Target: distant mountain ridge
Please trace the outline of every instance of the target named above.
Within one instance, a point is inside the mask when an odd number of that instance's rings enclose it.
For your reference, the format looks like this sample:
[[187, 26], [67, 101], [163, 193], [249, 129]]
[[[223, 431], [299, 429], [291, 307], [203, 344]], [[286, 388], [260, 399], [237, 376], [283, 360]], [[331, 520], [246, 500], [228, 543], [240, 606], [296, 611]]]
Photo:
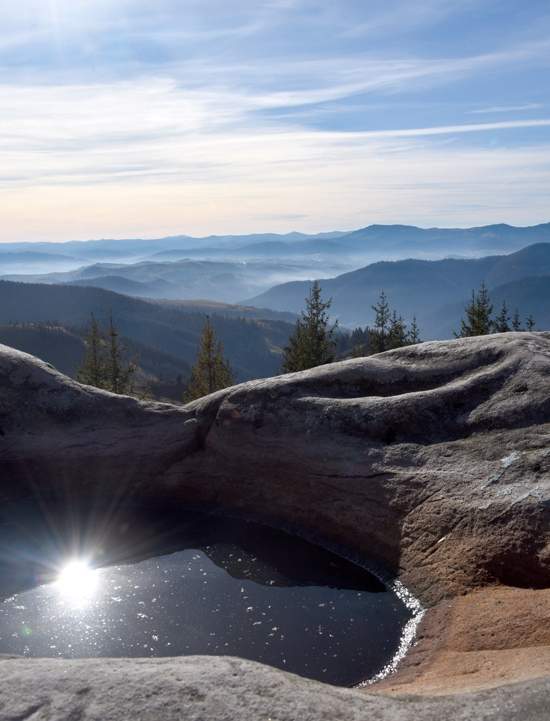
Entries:
[[216, 301], [233, 303], [245, 296], [265, 290], [282, 278], [293, 277], [307, 278], [307, 266], [303, 264], [273, 260], [247, 262], [195, 259], [186, 259], [171, 261], [157, 259], [132, 263], [96, 263], [69, 271], [40, 274], [4, 274], [1, 279], [19, 282], [55, 284], [73, 284], [99, 287], [116, 292], [146, 298], [185, 300], [201, 298]]
[[74, 257], [61, 254], [48, 253], [36, 251], [3, 251], [1, 243], [0, 246], [0, 264], [9, 264], [36, 263], [45, 262], [45, 261], [57, 263], [67, 261], [74, 260]]
[[[425, 338], [448, 337], [452, 327], [456, 328], [463, 307], [472, 292], [484, 281], [490, 289], [499, 289], [495, 294], [495, 299], [503, 285], [517, 283], [515, 296], [523, 278], [542, 278], [537, 286], [539, 297], [545, 292], [550, 297], [550, 243], [538, 243], [511, 254], [489, 256], [477, 259], [450, 259], [434, 261], [415, 259], [374, 263], [354, 271], [321, 281], [324, 296], [332, 298], [331, 312], [345, 325], [356, 326], [371, 323], [373, 319], [372, 307], [382, 289], [386, 292], [393, 306], [409, 320], [415, 313]], [[276, 286], [265, 293], [242, 301], [258, 307], [267, 307], [277, 310], [295, 312], [303, 307], [305, 297], [309, 291], [311, 281], [295, 281]], [[448, 324], [443, 324], [440, 312], [441, 307], [454, 308]], [[528, 310], [537, 316], [537, 308]], [[510, 305], [516, 302], [511, 296]], [[446, 335], [440, 335], [444, 327]]]
[[279, 244], [279, 252], [295, 254], [299, 251], [305, 254], [347, 252], [382, 253], [381, 257], [390, 253], [440, 253], [440, 256], [453, 253], [483, 254], [512, 251], [536, 242], [550, 241], [550, 222], [522, 228], [501, 223], [467, 228], [421, 228], [416, 226], [374, 224], [350, 231], [334, 231], [311, 234], [293, 232], [285, 234], [261, 233], [242, 235], [216, 235], [197, 237], [186, 235], [170, 236], [154, 239], [107, 239], [80, 241], [0, 243], [0, 265], [3, 252], [40, 251], [53, 254], [65, 254], [86, 259], [97, 257], [151, 256], [161, 253], [180, 253], [185, 250], [193, 257], [203, 254], [210, 256], [231, 253], [238, 255], [245, 253], [272, 254], [275, 248], [270, 244]]
[[99, 254], [112, 254], [114, 258], [120, 255], [137, 254], [151, 254], [156, 251], [167, 250], [193, 249], [197, 247], [243, 245], [270, 242], [291, 242], [309, 239], [325, 240], [345, 235], [345, 231], [330, 231], [314, 234], [308, 234], [297, 232], [292, 232], [284, 234], [268, 233], [262, 233], [238, 235], [213, 235], [201, 237], [195, 237], [187, 235], [168, 236], [152, 239], [135, 238], [116, 239], [75, 240], [58, 242], [38, 241], [0, 243], [0, 259], [3, 252], [30, 251], [41, 251], [54, 254], [67, 253], [72, 256], [91, 258]]

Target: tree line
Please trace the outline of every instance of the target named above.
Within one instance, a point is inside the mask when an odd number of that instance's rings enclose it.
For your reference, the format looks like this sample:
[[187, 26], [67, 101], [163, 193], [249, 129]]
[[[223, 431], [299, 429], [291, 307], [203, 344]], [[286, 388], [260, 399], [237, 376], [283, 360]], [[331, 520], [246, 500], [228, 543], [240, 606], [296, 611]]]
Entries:
[[123, 358], [124, 350], [119, 338], [119, 334], [114, 324], [112, 314], [110, 315], [108, 329], [103, 330], [92, 313], [90, 324], [85, 342], [86, 350], [83, 363], [77, 374], [77, 380], [82, 383], [115, 393], [127, 395], [134, 393], [134, 378], [137, 368], [137, 363], [127, 361]]
[[527, 316], [524, 328], [517, 308], [511, 317], [506, 301], [504, 301], [497, 315], [493, 316], [493, 307], [488, 290], [483, 282], [478, 291], [472, 291], [472, 297], [465, 309], [465, 315], [461, 321], [460, 331], [454, 333], [455, 337], [467, 337], [524, 330], [531, 331], [535, 330], [535, 320], [531, 314]]
[[[329, 312], [333, 299], [323, 300], [320, 282], [315, 280], [312, 285], [303, 310], [296, 322], [294, 329], [282, 354], [281, 373], [301, 371], [350, 357], [366, 356], [420, 343], [420, 330], [414, 315], [409, 325], [391, 305], [385, 291], [381, 291], [377, 303], [373, 305], [374, 319], [372, 326], [358, 327], [350, 333], [339, 331], [337, 320], [332, 323]], [[134, 390], [133, 380], [138, 364], [124, 360], [124, 351], [111, 315], [106, 331], [102, 330], [93, 315], [86, 339], [86, 355], [77, 379], [81, 382], [116, 393], [129, 394]], [[230, 364], [224, 354], [223, 344], [217, 338], [209, 316], [203, 327], [196, 359], [182, 400], [189, 402], [235, 384], [235, 379]], [[526, 318], [524, 327], [517, 309], [511, 316], [505, 301], [495, 316], [487, 287], [483, 283], [478, 291], [473, 291], [471, 299], [465, 308], [459, 331], [454, 333], [455, 337], [467, 337], [496, 333], [534, 329], [535, 322], [531, 314]]]

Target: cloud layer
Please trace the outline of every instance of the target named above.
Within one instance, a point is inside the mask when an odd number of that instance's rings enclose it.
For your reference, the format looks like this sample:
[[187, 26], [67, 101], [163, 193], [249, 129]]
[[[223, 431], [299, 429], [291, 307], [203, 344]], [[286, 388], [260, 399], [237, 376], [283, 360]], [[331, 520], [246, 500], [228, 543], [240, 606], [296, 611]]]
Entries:
[[[498, 221], [526, 224], [548, 220], [547, 192], [550, 187], [550, 110], [538, 78], [547, 75], [550, 46], [543, 31], [548, 18], [535, 0], [522, 32], [515, 31], [514, 41], [489, 47], [473, 30], [467, 50], [445, 37], [446, 24], [469, 23], [452, 2], [425, 2], [422, 13], [410, 14], [405, 3], [374, 3], [367, 13], [362, 2], [344, 2], [336, 12], [334, 4], [304, 0], [236, 3], [238, 12], [228, 13], [226, 4], [214, 1], [178, 3], [162, 0], [155, 6], [136, 0], [48, 0], [23, 0], [15, 6], [0, 0], [0, 18], [7, 30], [0, 41], [0, 188], [1, 240], [26, 240], [271, 230], [351, 228], [373, 222], [412, 222], [424, 225], [462, 225]], [[462, 14], [475, 6], [494, 13], [496, 2], [464, 2]], [[441, 40], [426, 47], [425, 35], [433, 36], [436, 28]], [[387, 38], [401, 37], [399, 48]]]

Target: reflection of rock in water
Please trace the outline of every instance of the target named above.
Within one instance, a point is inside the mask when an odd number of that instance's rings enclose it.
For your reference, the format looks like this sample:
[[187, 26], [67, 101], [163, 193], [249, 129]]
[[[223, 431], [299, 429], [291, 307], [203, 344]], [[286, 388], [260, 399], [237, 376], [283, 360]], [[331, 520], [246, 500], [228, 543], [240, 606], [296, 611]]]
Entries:
[[59, 566], [60, 560], [76, 555], [91, 556], [93, 563], [99, 566], [138, 560], [188, 547], [200, 548], [219, 566], [236, 578], [254, 578], [255, 582], [274, 586], [315, 585], [379, 592], [384, 591], [384, 585], [360, 567], [322, 548], [296, 538], [282, 531], [228, 518], [202, 510], [156, 511], [150, 514], [146, 509], [135, 506], [100, 507], [91, 508], [85, 504], [68, 508], [56, 506], [39, 507], [31, 502], [4, 507], [0, 514], [0, 594], [8, 595], [50, 580]]
[[[302, 541], [298, 542], [291, 535], [269, 528], [261, 528], [251, 523], [240, 523], [227, 519], [217, 519], [209, 518], [208, 522], [208, 544], [200, 545], [212, 560], [236, 578], [253, 578], [258, 583], [279, 586], [295, 585], [299, 586], [316, 585], [376, 592], [382, 592], [386, 589], [380, 581], [360, 567], [326, 550]], [[245, 552], [240, 554], [235, 554], [235, 544]], [[251, 561], [254, 565], [254, 571], [246, 565]], [[228, 537], [232, 539], [231, 543], [226, 542]]]

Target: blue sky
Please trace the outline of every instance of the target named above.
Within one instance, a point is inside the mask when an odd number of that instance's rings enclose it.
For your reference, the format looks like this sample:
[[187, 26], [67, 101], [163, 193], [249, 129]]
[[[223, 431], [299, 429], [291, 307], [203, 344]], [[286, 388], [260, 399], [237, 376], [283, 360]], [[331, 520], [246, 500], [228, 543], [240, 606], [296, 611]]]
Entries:
[[463, 226], [496, 222], [531, 224], [550, 220], [550, 3], [546, 0], [408, 0], [233, 0], [155, 0], [0, 0], [0, 148], [1, 241], [274, 231], [347, 229], [375, 223]]

